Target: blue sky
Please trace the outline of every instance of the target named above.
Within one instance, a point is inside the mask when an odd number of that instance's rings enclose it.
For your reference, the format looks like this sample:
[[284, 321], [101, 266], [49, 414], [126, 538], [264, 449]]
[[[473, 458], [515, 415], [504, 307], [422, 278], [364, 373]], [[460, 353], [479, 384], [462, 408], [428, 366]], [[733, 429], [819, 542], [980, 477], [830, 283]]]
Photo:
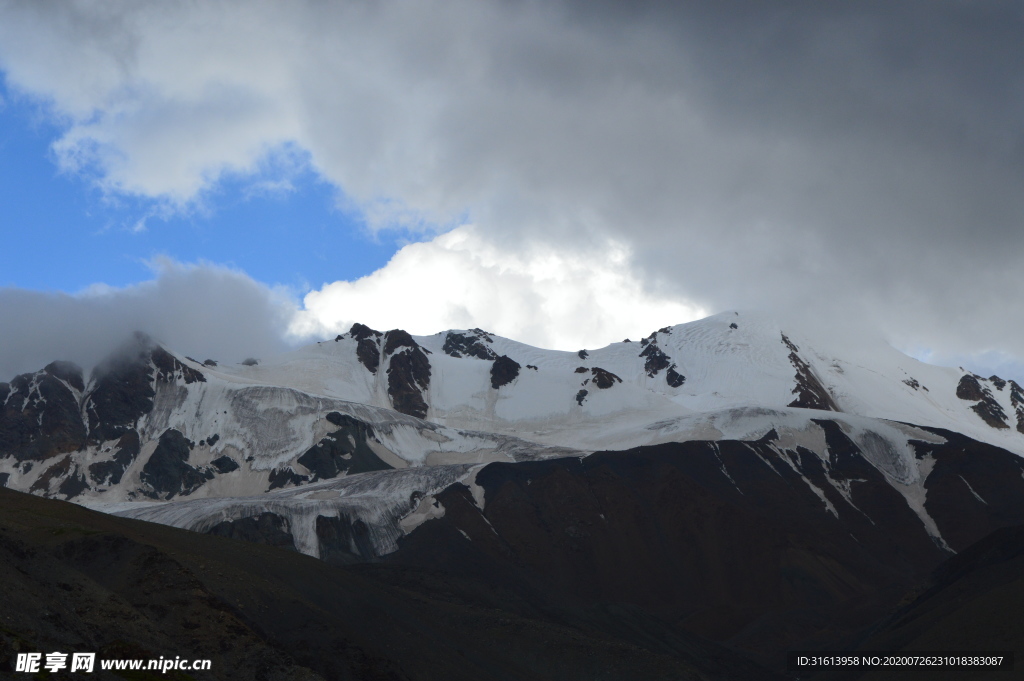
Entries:
[[282, 181], [281, 176], [223, 179], [205, 193], [199, 206], [183, 211], [163, 211], [158, 200], [126, 196], [105, 196], [87, 176], [60, 171], [49, 148], [61, 130], [41, 105], [3, 89], [0, 113], [0, 220], [5, 254], [0, 286], [74, 293], [96, 283], [121, 287], [153, 278], [148, 262], [161, 255], [186, 263], [207, 261], [239, 269], [265, 284], [284, 285], [298, 293], [341, 279], [357, 279], [383, 267], [407, 236], [393, 232], [370, 234], [358, 212], [338, 209], [337, 189], [306, 168], [287, 174], [287, 190], [260, 190], [261, 183]]

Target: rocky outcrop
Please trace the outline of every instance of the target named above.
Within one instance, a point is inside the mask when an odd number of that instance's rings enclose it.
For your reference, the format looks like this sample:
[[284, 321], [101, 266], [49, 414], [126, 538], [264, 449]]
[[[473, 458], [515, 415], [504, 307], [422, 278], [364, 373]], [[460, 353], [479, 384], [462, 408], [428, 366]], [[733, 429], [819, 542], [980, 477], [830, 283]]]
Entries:
[[53, 481], [64, 477], [70, 473], [73, 464], [70, 455], [66, 455], [57, 462], [49, 466], [32, 485], [29, 490], [31, 492], [48, 492]]
[[86, 444], [87, 431], [79, 411], [78, 398], [74, 391], [81, 391], [84, 387], [81, 370], [75, 365], [64, 362], [54, 362], [38, 373], [18, 375], [9, 383], [0, 383], [0, 453], [13, 457], [18, 461], [44, 461], [81, 448]]
[[140, 417], [153, 409], [154, 385], [154, 373], [151, 358], [153, 343], [146, 335], [137, 333], [129, 344], [94, 369], [91, 382], [92, 387], [85, 403], [85, 410], [88, 420], [90, 441], [97, 444], [107, 440], [119, 439], [124, 433], [135, 428]]
[[205, 532], [206, 534], [243, 540], [254, 543], [268, 545], [296, 552], [294, 538], [290, 531], [287, 519], [270, 512], [264, 512], [257, 516], [224, 521], [215, 525]]
[[422, 393], [428, 389], [431, 375], [431, 366], [424, 349], [420, 347], [407, 331], [399, 330], [391, 330], [384, 335], [384, 356], [390, 357], [387, 371], [388, 381], [388, 392], [394, 409], [402, 413], [424, 419], [428, 411], [428, 407]]
[[143, 467], [140, 477], [143, 484], [149, 487], [146, 495], [159, 499], [170, 499], [177, 495], [188, 495], [215, 475], [208, 469], [202, 470], [188, 464], [192, 446], [180, 431], [170, 428], [161, 435], [156, 448]]
[[202, 372], [181, 362], [161, 347], [157, 346], [151, 350], [150, 358], [156, 370], [156, 380], [168, 383], [172, 383], [180, 381], [189, 384], [197, 382], [206, 382], [206, 377]]
[[226, 454], [211, 461], [211, 466], [215, 469], [217, 473], [223, 474], [232, 472], [240, 468], [239, 464], [233, 459]]
[[97, 485], [115, 485], [119, 484], [125, 471], [138, 456], [141, 450], [141, 442], [137, 430], [131, 430], [121, 436], [117, 443], [115, 452], [109, 460], [92, 463], [88, 468], [90, 476]]
[[649, 377], [653, 377], [658, 374], [661, 370], [666, 369], [671, 365], [671, 358], [665, 353], [660, 348], [657, 344], [656, 334], [652, 334], [652, 337], [642, 340], [641, 343], [644, 347], [639, 356], [645, 358], [645, 363], [644, 370]]
[[82, 368], [72, 362], [62, 361], [54, 361], [44, 367], [43, 371], [53, 377], [68, 384], [72, 388], [80, 393], [85, 390]]
[[317, 516], [315, 527], [321, 559], [328, 563], [338, 565], [349, 565], [375, 559], [375, 553], [367, 525], [360, 519], [352, 520], [344, 516]]
[[1020, 433], [1024, 434], [1024, 389], [1013, 380], [1009, 380], [1009, 384], [1011, 388], [1011, 404], [1015, 411], [1016, 419], [1016, 430]]
[[491, 385], [493, 389], [498, 389], [509, 384], [518, 377], [520, 371], [521, 365], [517, 362], [506, 355], [502, 355], [494, 360], [491, 367], [490, 372]]
[[988, 396], [979, 381], [979, 377], [973, 374], [964, 374], [958, 383], [956, 390], [956, 396], [960, 399], [974, 401], [983, 400]]
[[290, 467], [278, 469], [272, 470], [268, 478], [268, 491], [292, 485], [300, 485], [306, 483], [311, 479], [307, 476], [299, 475]]
[[[978, 401], [971, 408], [985, 423], [994, 428], [1001, 429], [1008, 429], [1007, 415], [990, 390], [980, 382], [987, 380], [973, 374], [965, 374], [960, 380], [957, 386], [956, 393], [958, 398], [968, 401]], [[1011, 401], [1013, 399], [1011, 391]]]
[[592, 376], [592, 382], [598, 389], [608, 389], [612, 387], [617, 383], [622, 383], [622, 379], [616, 375], [606, 370], [599, 367], [593, 367], [590, 369]]
[[376, 374], [380, 361], [380, 340], [382, 336], [380, 332], [355, 322], [348, 333], [357, 341], [357, 357], [361, 364], [372, 374]]
[[308, 469], [312, 475], [311, 481], [334, 478], [343, 473], [354, 474], [378, 470], [385, 470], [393, 468], [378, 457], [368, 444], [371, 439], [376, 440], [371, 426], [350, 416], [331, 411], [325, 418], [340, 428], [322, 438], [319, 442], [298, 458], [297, 462]]
[[829, 392], [822, 384], [808, 363], [800, 357], [798, 348], [786, 335], [782, 333], [782, 342], [790, 350], [789, 359], [796, 371], [795, 380], [795, 385], [791, 392], [797, 397], [786, 406], [800, 408], [830, 411], [840, 411]]
[[643, 348], [639, 356], [645, 359], [644, 370], [648, 377], [654, 377], [661, 371], [667, 369], [666, 376], [666, 383], [671, 387], [678, 387], [682, 385], [686, 378], [676, 371], [676, 364], [672, 362], [672, 358], [661, 349], [658, 344], [658, 333], [671, 334], [671, 327], [665, 327], [657, 331], [651, 333], [648, 337], [641, 339], [640, 343]]
[[491, 335], [479, 329], [474, 329], [466, 334], [459, 333], [452, 331], [447, 332], [442, 351], [454, 358], [471, 357], [483, 360], [495, 360], [498, 356], [487, 344], [493, 342]]

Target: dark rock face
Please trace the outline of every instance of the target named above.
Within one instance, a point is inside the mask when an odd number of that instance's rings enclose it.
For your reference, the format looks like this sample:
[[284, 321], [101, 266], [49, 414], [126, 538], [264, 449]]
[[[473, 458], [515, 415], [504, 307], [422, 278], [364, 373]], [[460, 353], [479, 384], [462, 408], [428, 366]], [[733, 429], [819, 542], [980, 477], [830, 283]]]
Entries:
[[189, 384], [196, 382], [207, 382], [202, 372], [192, 368], [182, 363], [161, 347], [157, 346], [153, 348], [150, 356], [153, 364], [156, 369], [156, 380], [168, 383], [179, 381]]
[[54, 362], [41, 372], [19, 375], [9, 383], [0, 383], [0, 452], [12, 456], [18, 461], [44, 461], [81, 448], [86, 444], [87, 432], [81, 417], [76, 396], [65, 384], [82, 385], [80, 369], [69, 363]]
[[69, 476], [62, 481], [58, 488], [58, 493], [64, 495], [66, 500], [74, 498], [89, 488], [84, 475], [78, 473]]
[[[521, 579], [556, 593], [569, 593], [585, 602], [617, 602], [675, 621], [691, 632], [745, 651], [768, 664], [782, 665], [781, 651], [848, 639], [893, 607], [908, 588], [950, 555], [927, 531], [922, 521], [835, 422], [821, 420], [829, 447], [827, 462], [808, 450], [781, 451], [774, 441], [675, 443], [568, 459], [488, 465], [475, 478], [486, 496], [483, 512], [454, 486], [436, 496], [446, 508], [445, 516], [428, 521], [404, 538], [390, 561], [412, 561], [437, 569], [502, 574], [507, 585]], [[1003, 450], [953, 435], [944, 445], [914, 443], [918, 457], [932, 456], [936, 463], [926, 482], [927, 508], [946, 543], [960, 551], [993, 528], [1024, 522], [1024, 461]], [[458, 555], [458, 562], [461, 568], [446, 563], [448, 555]]]
[[219, 365], [218, 364], [215, 360], [211, 359], [207, 359], [202, 362], [203, 366], [212, 367], [216, 367]]
[[62, 361], [54, 361], [44, 367], [43, 371], [50, 375], [67, 383], [72, 387], [82, 393], [85, 389], [82, 368], [72, 362]]
[[288, 485], [299, 485], [309, 481], [308, 477], [297, 474], [290, 468], [276, 469], [270, 472], [268, 481], [269, 483], [268, 491], [278, 488], [282, 488]]
[[492, 388], [497, 389], [510, 383], [518, 377], [521, 366], [519, 363], [507, 356], [503, 355], [494, 360], [490, 370], [491, 384]]
[[98, 485], [115, 485], [119, 484], [125, 471], [138, 456], [141, 450], [140, 436], [136, 430], [131, 430], [121, 436], [117, 444], [117, 450], [110, 460], [91, 463], [88, 468], [90, 476]]
[[350, 416], [331, 411], [327, 416], [328, 421], [341, 428], [326, 436], [318, 443], [297, 459], [298, 463], [306, 467], [312, 474], [311, 481], [334, 478], [343, 473], [354, 474], [377, 470], [385, 470], [393, 468], [378, 457], [369, 445], [371, 439], [377, 441], [371, 426]]
[[645, 363], [645, 371], [649, 377], [653, 377], [660, 371], [667, 368], [671, 365], [671, 358], [662, 351], [658, 346], [655, 340], [648, 339], [648, 342], [639, 356], [646, 358]]
[[589, 393], [589, 391], [585, 389], [581, 389], [576, 394], [575, 399], [577, 402], [581, 407], [586, 398]]
[[241, 467], [235, 460], [228, 456], [225, 455], [212, 460], [210, 465], [219, 473], [224, 474], [237, 470]]
[[70, 474], [72, 463], [70, 455], [63, 457], [61, 460], [51, 465], [33, 484], [30, 488], [30, 492], [43, 491], [48, 490], [52, 481]]
[[390, 355], [388, 373], [388, 392], [393, 406], [397, 411], [420, 418], [426, 418], [428, 407], [421, 393], [429, 387], [431, 372], [430, 363], [424, 351], [407, 332], [400, 330], [387, 331], [384, 337], [384, 356]]
[[286, 519], [276, 514], [269, 512], [265, 512], [257, 516], [222, 522], [207, 530], [206, 534], [237, 539], [259, 544], [264, 544], [292, 551], [296, 551], [293, 537]]
[[241, 363], [241, 365], [246, 366], [257, 366], [259, 361], [255, 358], [250, 357], [245, 359]]
[[394, 329], [385, 333], [384, 338], [384, 352], [386, 355], [394, 353], [397, 349], [403, 347], [416, 348], [420, 347], [408, 332], [400, 329]]
[[374, 559], [375, 553], [369, 534], [369, 529], [362, 520], [357, 519], [353, 522], [345, 516], [335, 517], [318, 516], [316, 520], [316, 533], [318, 540], [321, 559], [328, 563], [336, 565], [349, 565]]
[[976, 375], [970, 374], [966, 374], [960, 380], [956, 389], [956, 395], [959, 399], [974, 401], [983, 400], [987, 397], [985, 389], [981, 385]]
[[1015, 410], [1015, 414], [1017, 418], [1016, 430], [1024, 435], [1024, 389], [1013, 380], [1009, 380], [1009, 384], [1011, 388], [1011, 404]]
[[[1006, 414], [989, 389], [981, 384], [984, 379], [972, 374], [967, 374], [962, 377], [958, 384], [956, 391], [957, 397], [963, 400], [979, 401], [970, 408], [991, 427], [1001, 429], [1009, 428]], [[1014, 393], [1011, 391], [1011, 401], [1014, 401]], [[1020, 421], [1017, 428], [1020, 429]]]
[[982, 401], [970, 408], [991, 427], [999, 429], [1005, 429], [1010, 428], [1006, 422], [1007, 416], [1001, 407], [994, 399]]
[[586, 359], [590, 356], [589, 355], [588, 351], [584, 349], [580, 349], [577, 354], [580, 359]]
[[610, 372], [599, 367], [593, 367], [591, 371], [593, 378], [593, 384], [600, 389], [607, 389], [613, 387], [617, 383], [621, 383], [622, 379]]
[[357, 322], [351, 328], [349, 333], [357, 342], [357, 358], [367, 369], [372, 374], [376, 374], [380, 361], [380, 340], [383, 334]]
[[782, 341], [790, 351], [789, 359], [796, 370], [795, 383], [792, 393], [798, 397], [786, 406], [792, 407], [832, 411], [840, 411], [829, 393], [821, 383], [810, 367], [799, 355], [799, 350], [796, 345], [791, 342], [789, 338], [782, 334]]
[[472, 357], [483, 360], [496, 360], [498, 356], [486, 343], [493, 341], [488, 334], [475, 328], [469, 335], [449, 331], [446, 336], [445, 342], [442, 349], [447, 354], [455, 358]]
[[143, 334], [135, 334], [132, 343], [94, 369], [92, 379], [93, 387], [85, 403], [85, 410], [88, 418], [90, 440], [95, 443], [116, 439], [136, 426], [139, 418], [152, 410], [155, 391], [153, 386], [154, 378], [150, 355], [153, 348], [153, 341]]
[[580, 374], [584, 374], [589, 372], [588, 368], [584, 366], [580, 366], [575, 369], [574, 373]]
[[666, 375], [666, 382], [670, 387], [677, 388], [683, 385], [686, 379], [685, 376], [676, 371], [676, 365], [672, 364], [668, 369]]
[[946, 439], [947, 444], [913, 443], [918, 457], [932, 456], [935, 462], [926, 484], [928, 492], [924, 507], [934, 519], [946, 541], [953, 550], [959, 552], [1000, 527], [1024, 524], [1024, 515], [1019, 506], [1024, 491], [1021, 458], [993, 446], [980, 444], [960, 434], [940, 429], [929, 428], [934, 432]]
[[141, 481], [152, 488], [151, 497], [169, 499], [178, 494], [188, 495], [215, 475], [209, 470], [201, 470], [187, 464], [191, 450], [190, 442], [177, 429], [169, 429], [161, 435], [156, 448], [144, 466], [141, 473]]
[[738, 325], [735, 323], [730, 323], [729, 327], [731, 330], [735, 330], [738, 329]]

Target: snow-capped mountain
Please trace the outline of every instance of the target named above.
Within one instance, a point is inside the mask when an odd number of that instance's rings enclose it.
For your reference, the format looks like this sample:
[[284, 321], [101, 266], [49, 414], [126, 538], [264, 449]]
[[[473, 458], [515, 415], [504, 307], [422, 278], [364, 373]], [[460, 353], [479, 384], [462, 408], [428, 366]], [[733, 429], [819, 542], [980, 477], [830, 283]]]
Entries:
[[[485, 462], [512, 462], [691, 440], [759, 440], [774, 429], [782, 448], [804, 447], [826, 457], [825, 433], [812, 420], [827, 415], [865, 451], [885, 442], [874, 463], [900, 484], [913, 484], [919, 476], [908, 439], [933, 440], [920, 427], [945, 428], [1020, 454], [1024, 453], [1024, 390], [1015, 382], [921, 363], [881, 343], [845, 357], [759, 314], [728, 312], [696, 322], [659, 329], [645, 338], [572, 353], [538, 349], [473, 328], [417, 337], [400, 330], [380, 332], [356, 323], [348, 333], [277, 357], [231, 365], [182, 357], [140, 335], [90, 372], [88, 383], [79, 367], [59, 361], [0, 386], [0, 478], [9, 487], [104, 508], [133, 509], [138, 502], [255, 496], [332, 479], [328, 487], [347, 488], [346, 476], [372, 471], [430, 468], [414, 475], [416, 492], [425, 497]], [[408, 495], [391, 511], [402, 516]], [[376, 477], [386, 480], [409, 477], [396, 473]]]
[[[571, 352], [542, 350], [472, 328], [416, 337], [400, 330], [381, 332], [356, 323], [348, 333], [280, 356], [234, 364], [184, 357], [140, 335], [89, 372], [60, 360], [0, 385], [0, 481], [9, 488], [64, 499], [115, 514], [292, 549], [336, 564], [385, 561], [490, 575], [591, 602], [621, 600], [676, 622], [680, 612], [719, 612], [683, 622], [688, 630], [758, 656], [781, 644], [792, 647], [849, 607], [848, 634], [861, 616], [874, 618], [915, 579], [996, 528], [1024, 522], [1024, 390], [1014, 381], [920, 363], [882, 343], [836, 346], [757, 314], [731, 312], [658, 330], [645, 338]], [[750, 573], [748, 561], [771, 568]]]

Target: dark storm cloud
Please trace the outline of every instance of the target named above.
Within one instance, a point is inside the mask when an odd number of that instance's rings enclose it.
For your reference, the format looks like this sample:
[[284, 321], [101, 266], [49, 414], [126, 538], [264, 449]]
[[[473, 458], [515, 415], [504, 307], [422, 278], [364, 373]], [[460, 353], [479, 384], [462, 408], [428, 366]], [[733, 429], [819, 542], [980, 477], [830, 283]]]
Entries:
[[[1018, 3], [813, 3], [642, 3], [629, 9], [581, 3], [574, 8], [590, 21], [609, 26], [645, 25], [652, 41], [674, 46], [673, 67], [653, 78], [652, 86], [684, 93], [711, 124], [712, 142], [697, 151], [703, 172], [677, 188], [678, 201], [663, 202], [651, 196], [650, 220], [636, 227], [644, 236], [641, 257], [714, 307], [737, 305], [807, 307], [814, 316], [833, 308], [877, 319], [905, 340], [923, 325], [938, 343], [1010, 345], [1020, 354], [1020, 323], [1013, 312], [1024, 288], [1024, 82], [1018, 66], [1024, 62], [1024, 7]], [[675, 151], [685, 157], [688, 140]]]

